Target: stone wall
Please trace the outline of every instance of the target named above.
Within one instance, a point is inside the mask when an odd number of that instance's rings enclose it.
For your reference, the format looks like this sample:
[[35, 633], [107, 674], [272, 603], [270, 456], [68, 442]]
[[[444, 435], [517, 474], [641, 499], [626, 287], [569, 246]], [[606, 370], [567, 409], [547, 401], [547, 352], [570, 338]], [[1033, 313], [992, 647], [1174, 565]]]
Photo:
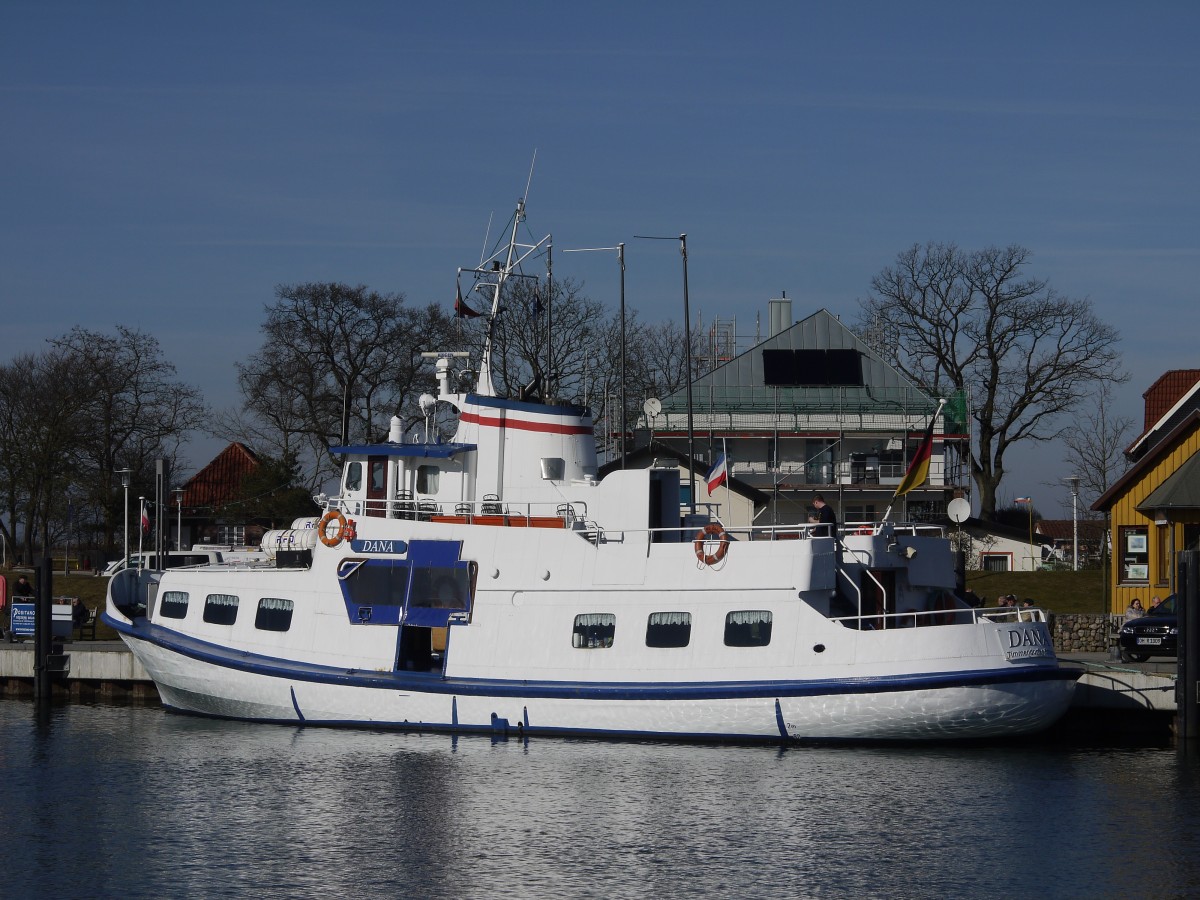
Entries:
[[1109, 616], [1098, 614], [1048, 614], [1048, 624], [1051, 632], [1055, 651], [1063, 652], [1108, 652], [1112, 635]]

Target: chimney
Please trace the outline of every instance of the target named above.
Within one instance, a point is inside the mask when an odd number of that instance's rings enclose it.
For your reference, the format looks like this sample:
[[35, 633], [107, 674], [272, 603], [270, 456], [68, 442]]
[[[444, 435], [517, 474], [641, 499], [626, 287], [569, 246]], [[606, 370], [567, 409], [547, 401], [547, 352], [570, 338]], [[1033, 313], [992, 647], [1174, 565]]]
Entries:
[[773, 337], [790, 327], [794, 324], [792, 318], [791, 301], [786, 298], [786, 292], [782, 292], [782, 298], [769, 300], [769, 331], [768, 338]]

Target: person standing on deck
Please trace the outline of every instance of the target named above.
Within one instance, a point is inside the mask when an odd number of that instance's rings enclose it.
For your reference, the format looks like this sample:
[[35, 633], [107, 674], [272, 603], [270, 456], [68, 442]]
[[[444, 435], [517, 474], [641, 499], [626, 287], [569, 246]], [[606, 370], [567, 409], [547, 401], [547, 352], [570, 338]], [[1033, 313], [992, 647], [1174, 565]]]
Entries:
[[813, 505], [817, 512], [816, 517], [817, 523], [829, 527], [815, 529], [814, 533], [819, 536], [837, 536], [837, 520], [834, 511], [824, 500], [820, 493], [814, 496]]

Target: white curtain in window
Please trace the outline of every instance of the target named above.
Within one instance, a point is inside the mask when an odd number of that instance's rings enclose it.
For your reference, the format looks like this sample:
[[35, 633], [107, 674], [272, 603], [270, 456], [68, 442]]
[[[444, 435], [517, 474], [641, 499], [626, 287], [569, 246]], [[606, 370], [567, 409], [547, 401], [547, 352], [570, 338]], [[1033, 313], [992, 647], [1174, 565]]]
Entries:
[[583, 614], [575, 616], [575, 628], [588, 627], [612, 626], [615, 625], [615, 614]]
[[649, 626], [678, 626], [691, 624], [691, 617], [690, 613], [684, 612], [662, 612], [650, 614], [648, 622]]
[[727, 622], [730, 624], [743, 625], [766, 624], [772, 622], [772, 614], [770, 611], [756, 610], [747, 610], [745, 611], [737, 611], [728, 613]]

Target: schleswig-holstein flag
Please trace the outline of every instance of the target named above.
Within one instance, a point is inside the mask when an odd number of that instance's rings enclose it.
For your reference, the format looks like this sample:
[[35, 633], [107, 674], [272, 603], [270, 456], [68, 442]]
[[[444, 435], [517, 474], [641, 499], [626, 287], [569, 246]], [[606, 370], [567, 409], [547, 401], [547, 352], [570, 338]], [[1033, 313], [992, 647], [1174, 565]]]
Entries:
[[718, 457], [714, 464], [707, 474], [706, 477], [707, 488], [710, 493], [726, 482], [728, 477], [726, 457], [723, 452]]

